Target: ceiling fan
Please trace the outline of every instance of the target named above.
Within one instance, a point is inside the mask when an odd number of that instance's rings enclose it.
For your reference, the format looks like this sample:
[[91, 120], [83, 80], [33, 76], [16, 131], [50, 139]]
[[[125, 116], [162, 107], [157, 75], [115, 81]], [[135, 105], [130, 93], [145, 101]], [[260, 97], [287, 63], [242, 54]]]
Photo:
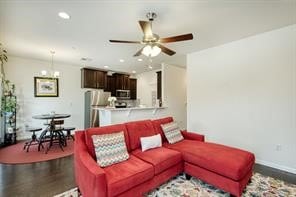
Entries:
[[149, 57], [153, 57], [158, 55], [161, 52], [171, 56], [177, 53], [161, 44], [166, 43], [177, 42], [181, 41], [192, 40], [193, 39], [193, 35], [192, 33], [181, 35], [170, 37], [164, 38], [160, 38], [159, 35], [153, 33], [152, 30], [152, 23], [157, 16], [156, 13], [150, 12], [145, 16], [147, 17], [149, 21], [139, 21], [139, 23], [144, 34], [142, 41], [135, 41], [113, 40], [109, 40], [110, 42], [115, 43], [122, 43], [137, 44], [141, 44], [145, 45], [145, 46], [141, 48], [138, 52], [134, 54], [135, 57], [140, 55], [143, 54]]

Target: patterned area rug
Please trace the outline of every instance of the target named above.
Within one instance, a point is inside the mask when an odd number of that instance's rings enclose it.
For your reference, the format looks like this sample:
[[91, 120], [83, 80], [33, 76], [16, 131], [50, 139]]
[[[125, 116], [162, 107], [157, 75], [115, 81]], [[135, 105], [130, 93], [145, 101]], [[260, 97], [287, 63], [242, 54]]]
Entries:
[[[218, 189], [213, 186], [193, 177], [187, 181], [184, 175], [180, 175], [173, 178], [166, 183], [154, 190], [145, 195], [147, 197], [229, 197], [230, 194]], [[254, 173], [251, 180], [251, 183], [248, 184], [243, 194], [243, 197], [296, 197], [296, 185], [286, 183], [280, 180], [269, 177], [264, 176], [258, 173]], [[56, 197], [79, 197], [77, 190], [77, 188], [75, 188], [55, 196]]]

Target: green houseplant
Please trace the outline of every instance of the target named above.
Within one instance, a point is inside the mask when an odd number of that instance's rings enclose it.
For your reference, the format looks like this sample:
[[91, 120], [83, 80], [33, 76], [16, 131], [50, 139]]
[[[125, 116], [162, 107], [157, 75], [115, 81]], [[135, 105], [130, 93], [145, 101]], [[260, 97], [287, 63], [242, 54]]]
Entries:
[[10, 82], [10, 81], [5, 79], [4, 64], [5, 63], [8, 61], [7, 52], [3, 47], [3, 46], [0, 42], [0, 58], [1, 68], [0, 72], [1, 84], [1, 115], [3, 114], [8, 115], [15, 111], [17, 107], [16, 99], [13, 97], [9, 97], [5, 98], [5, 96], [10, 96], [14, 94], [15, 89], [15, 85]]
[[13, 112], [17, 109], [17, 103], [15, 97], [7, 97], [5, 101], [5, 97], [2, 97], [2, 109], [1, 109], [3, 113], [7, 116], [11, 116]]
[[1, 81], [2, 83], [4, 79], [5, 80], [4, 64], [4, 63], [8, 61], [7, 52], [4, 48], [3, 50], [3, 46], [0, 42], [0, 57], [1, 69], [0, 73], [1, 71], [0, 75], [1, 73], [0, 78], [1, 76]]

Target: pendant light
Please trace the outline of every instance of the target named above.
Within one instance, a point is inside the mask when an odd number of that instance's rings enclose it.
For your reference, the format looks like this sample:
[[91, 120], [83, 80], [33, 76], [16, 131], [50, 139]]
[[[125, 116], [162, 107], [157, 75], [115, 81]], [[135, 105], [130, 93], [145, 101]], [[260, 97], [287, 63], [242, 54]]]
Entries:
[[[49, 77], [54, 78], [58, 78], [60, 76], [60, 72], [55, 70], [54, 69], [53, 59], [54, 57], [55, 51], [50, 51], [51, 55], [51, 68], [50, 72]], [[47, 72], [46, 70], [42, 70], [41, 73], [42, 76], [45, 77], [47, 76]]]

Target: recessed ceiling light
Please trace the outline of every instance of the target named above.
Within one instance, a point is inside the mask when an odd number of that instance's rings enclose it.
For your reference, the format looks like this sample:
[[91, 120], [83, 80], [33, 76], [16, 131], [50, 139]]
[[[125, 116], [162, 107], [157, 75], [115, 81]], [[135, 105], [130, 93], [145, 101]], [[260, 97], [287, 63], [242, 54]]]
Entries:
[[92, 59], [87, 57], [82, 57], [81, 60], [84, 61], [92, 61]]
[[70, 15], [65, 12], [59, 12], [58, 14], [61, 18], [66, 19], [70, 19]]
[[104, 66], [104, 68], [109, 68], [109, 66]]
[[118, 60], [121, 62], [122, 62], [126, 61], [123, 59]]
[[132, 73], [135, 74], [136, 72], [137, 71], [133, 70]]
[[149, 67], [148, 65], [149, 69], [153, 69], [153, 68], [150, 64]]
[[139, 58], [138, 61], [143, 61], [143, 59]]

